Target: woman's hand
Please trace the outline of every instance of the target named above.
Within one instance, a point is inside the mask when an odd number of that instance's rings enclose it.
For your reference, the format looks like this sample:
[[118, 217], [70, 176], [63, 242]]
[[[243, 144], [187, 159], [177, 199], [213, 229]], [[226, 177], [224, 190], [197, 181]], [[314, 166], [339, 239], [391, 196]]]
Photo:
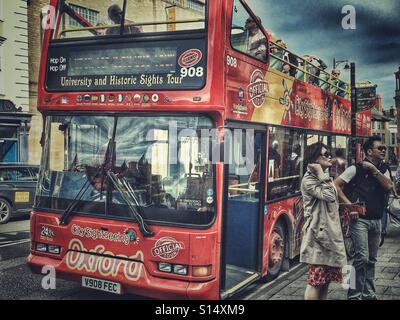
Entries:
[[322, 168], [320, 164], [316, 163], [311, 163], [313, 164], [309, 164], [308, 167], [311, 172], [319, 178], [324, 176], [324, 173]]

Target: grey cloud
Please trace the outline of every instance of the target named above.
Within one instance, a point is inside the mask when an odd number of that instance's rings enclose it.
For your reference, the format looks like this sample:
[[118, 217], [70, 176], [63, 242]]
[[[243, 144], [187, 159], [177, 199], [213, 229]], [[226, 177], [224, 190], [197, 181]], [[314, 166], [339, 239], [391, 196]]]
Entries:
[[[305, 0], [301, 1], [295, 0], [278, 1], [274, 0], [248, 0], [251, 7], [256, 8], [257, 13], [261, 16], [265, 26], [287, 42], [289, 48], [298, 54], [312, 53], [320, 56], [331, 68], [333, 56], [339, 59], [347, 59], [356, 63], [357, 73], [357, 80], [368, 79], [378, 84], [378, 91], [384, 94], [384, 106], [393, 105], [393, 99], [395, 83], [393, 73], [397, 70], [400, 65], [400, 0], [390, 0], [377, 1], [369, 0]], [[357, 20], [356, 30], [345, 30], [340, 26], [343, 16], [341, 12], [343, 5], [352, 5], [356, 8]], [[393, 75], [393, 81], [381, 79], [389, 79]]]

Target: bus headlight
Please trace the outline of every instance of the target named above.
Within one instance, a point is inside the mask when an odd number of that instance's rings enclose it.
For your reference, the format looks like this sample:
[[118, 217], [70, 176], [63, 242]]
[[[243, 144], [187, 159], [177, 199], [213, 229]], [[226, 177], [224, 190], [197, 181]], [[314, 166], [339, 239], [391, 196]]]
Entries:
[[174, 265], [173, 268], [173, 273], [181, 275], [187, 275], [188, 273], [188, 269], [186, 265]]
[[188, 275], [188, 266], [186, 265], [172, 264], [168, 263], [160, 262], [156, 265], [158, 266], [158, 270], [162, 272], [178, 274], [179, 275]]
[[168, 272], [169, 274], [172, 270], [172, 265], [169, 263], [158, 263], [158, 270], [164, 272]]
[[60, 254], [60, 246], [53, 245], [49, 245], [48, 248], [48, 252], [54, 254]]
[[47, 244], [39, 243], [37, 243], [36, 246], [36, 250], [40, 252], [47, 252]]

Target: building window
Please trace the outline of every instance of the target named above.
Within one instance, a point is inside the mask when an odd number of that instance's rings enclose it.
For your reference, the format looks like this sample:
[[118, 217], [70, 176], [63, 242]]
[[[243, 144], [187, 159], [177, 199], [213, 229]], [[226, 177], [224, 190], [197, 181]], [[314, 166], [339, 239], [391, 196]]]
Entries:
[[204, 12], [204, 5], [205, 7], [204, 1], [192, 0], [188, 0], [187, 3], [187, 7], [192, 10], [200, 12]]
[[0, 1], [0, 21], [3, 21], [3, 1]]
[[203, 13], [205, 8], [205, 0], [164, 0], [164, 2], [165, 2], [172, 5], [176, 5], [182, 8], [186, 8]]
[[[68, 5], [76, 12], [93, 25], [97, 25], [98, 16], [99, 12], [94, 10], [79, 6], [71, 4]], [[82, 26], [78, 23], [78, 22], [71, 17], [69, 17], [69, 21], [68, 22], [69, 26], [78, 27]]]
[[391, 133], [391, 144], [394, 145], [397, 143], [396, 138], [396, 134], [395, 133]]

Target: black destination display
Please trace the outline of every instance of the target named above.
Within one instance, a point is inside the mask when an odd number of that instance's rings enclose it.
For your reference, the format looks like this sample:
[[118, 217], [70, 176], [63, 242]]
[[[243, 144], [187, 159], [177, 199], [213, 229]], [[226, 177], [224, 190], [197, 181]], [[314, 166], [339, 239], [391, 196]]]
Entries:
[[205, 40], [182, 40], [174, 43], [168, 42], [110, 44], [99, 46], [56, 46], [49, 48], [49, 55], [47, 65], [46, 87], [48, 91], [55, 92], [96, 91], [127, 90], [200, 89], [205, 85], [206, 65]]

